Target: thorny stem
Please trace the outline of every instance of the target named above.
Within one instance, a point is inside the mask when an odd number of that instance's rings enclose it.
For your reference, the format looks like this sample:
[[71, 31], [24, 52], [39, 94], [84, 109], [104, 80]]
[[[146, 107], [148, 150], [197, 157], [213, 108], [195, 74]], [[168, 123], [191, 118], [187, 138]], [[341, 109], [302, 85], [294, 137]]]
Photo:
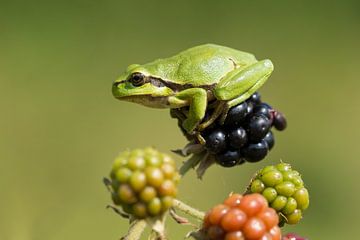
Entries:
[[141, 235], [145, 229], [146, 225], [147, 227], [147, 222], [144, 220], [136, 220], [131, 223], [131, 224], [127, 234], [123, 237], [122, 236], [121, 240], [139, 240], [141, 236]]
[[175, 208], [201, 221], [204, 219], [205, 213], [194, 208], [184, 203], [177, 199], [174, 199], [173, 206]]

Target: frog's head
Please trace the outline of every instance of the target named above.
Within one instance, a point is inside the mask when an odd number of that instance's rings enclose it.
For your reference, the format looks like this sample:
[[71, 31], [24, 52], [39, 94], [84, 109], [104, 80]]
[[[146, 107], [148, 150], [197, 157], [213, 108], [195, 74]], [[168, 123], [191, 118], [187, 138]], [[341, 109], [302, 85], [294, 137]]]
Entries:
[[167, 106], [167, 97], [174, 93], [172, 89], [166, 86], [162, 80], [154, 77], [143, 67], [136, 64], [134, 64], [129, 66], [125, 72], [114, 82], [112, 88], [112, 92], [115, 98], [126, 101], [138, 103], [146, 106], [158, 108], [162, 108]]

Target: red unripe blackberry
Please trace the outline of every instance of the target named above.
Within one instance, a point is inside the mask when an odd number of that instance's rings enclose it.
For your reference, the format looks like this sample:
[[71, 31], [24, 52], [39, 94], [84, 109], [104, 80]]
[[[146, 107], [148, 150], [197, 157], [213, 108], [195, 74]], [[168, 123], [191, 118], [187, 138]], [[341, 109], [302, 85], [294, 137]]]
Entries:
[[224, 230], [228, 232], [235, 231], [242, 227], [247, 221], [247, 216], [244, 211], [243, 211], [238, 208], [232, 208], [222, 217], [221, 222], [221, 226]]
[[233, 207], [238, 207], [240, 205], [241, 199], [244, 197], [240, 194], [232, 193], [234, 194], [231, 194], [228, 198], [224, 200], [224, 204], [232, 208]]
[[220, 222], [223, 216], [229, 211], [229, 207], [225, 205], [221, 204], [216, 206], [215, 206], [212, 210], [209, 215], [209, 220], [210, 224], [214, 225], [218, 225]]
[[242, 232], [243, 231], [232, 231], [234, 232], [230, 232], [225, 235], [225, 240], [244, 240], [244, 236]]
[[247, 195], [242, 198], [240, 203], [239, 208], [243, 209], [247, 214], [247, 215], [251, 217], [256, 215], [263, 211], [267, 207], [267, 203], [265, 198], [257, 196], [259, 195], [257, 194], [250, 194], [252, 195]]
[[265, 234], [266, 228], [266, 227], [262, 220], [258, 218], [254, 217], [248, 220], [243, 229], [244, 234], [247, 239], [256, 239], [260, 238]]
[[207, 212], [204, 219], [203, 226], [201, 230], [205, 237], [204, 239], [215, 240], [259, 240], [257, 239], [266, 240], [280, 240], [281, 234], [278, 224], [279, 218], [277, 214], [273, 209], [269, 208], [266, 199], [260, 194], [255, 193], [244, 196], [237, 194], [232, 194], [221, 204], [217, 205]]

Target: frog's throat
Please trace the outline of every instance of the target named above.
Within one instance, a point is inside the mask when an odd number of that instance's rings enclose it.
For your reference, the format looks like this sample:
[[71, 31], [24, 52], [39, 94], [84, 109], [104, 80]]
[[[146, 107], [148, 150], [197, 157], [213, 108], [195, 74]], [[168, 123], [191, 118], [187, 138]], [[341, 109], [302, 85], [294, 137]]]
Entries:
[[168, 101], [168, 97], [158, 97], [160, 96], [154, 97], [150, 95], [136, 95], [134, 96], [130, 96], [118, 98], [120, 100], [131, 102], [143, 105], [148, 107], [155, 108], [169, 108], [170, 106]]

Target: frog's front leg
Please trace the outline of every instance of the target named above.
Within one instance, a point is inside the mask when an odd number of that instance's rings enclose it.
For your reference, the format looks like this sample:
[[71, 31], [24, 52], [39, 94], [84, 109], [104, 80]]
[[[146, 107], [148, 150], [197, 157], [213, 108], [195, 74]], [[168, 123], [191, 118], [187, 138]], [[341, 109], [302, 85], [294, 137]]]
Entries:
[[232, 107], [244, 101], [250, 97], [254, 93], [264, 84], [272, 72], [274, 68], [272, 62], [269, 60], [263, 60], [253, 64], [249, 66], [244, 69], [236, 69], [231, 72], [222, 79], [216, 87], [214, 91], [215, 96], [218, 100], [222, 100], [227, 101], [220, 120], [222, 124], [226, 117], [228, 110]]
[[199, 88], [192, 88], [179, 92], [174, 96], [169, 97], [169, 103], [171, 108], [176, 108], [185, 106], [189, 106], [189, 113], [187, 118], [183, 122], [183, 127], [189, 134], [193, 134], [195, 129], [202, 119], [204, 118], [207, 106], [207, 93], [205, 89]]

